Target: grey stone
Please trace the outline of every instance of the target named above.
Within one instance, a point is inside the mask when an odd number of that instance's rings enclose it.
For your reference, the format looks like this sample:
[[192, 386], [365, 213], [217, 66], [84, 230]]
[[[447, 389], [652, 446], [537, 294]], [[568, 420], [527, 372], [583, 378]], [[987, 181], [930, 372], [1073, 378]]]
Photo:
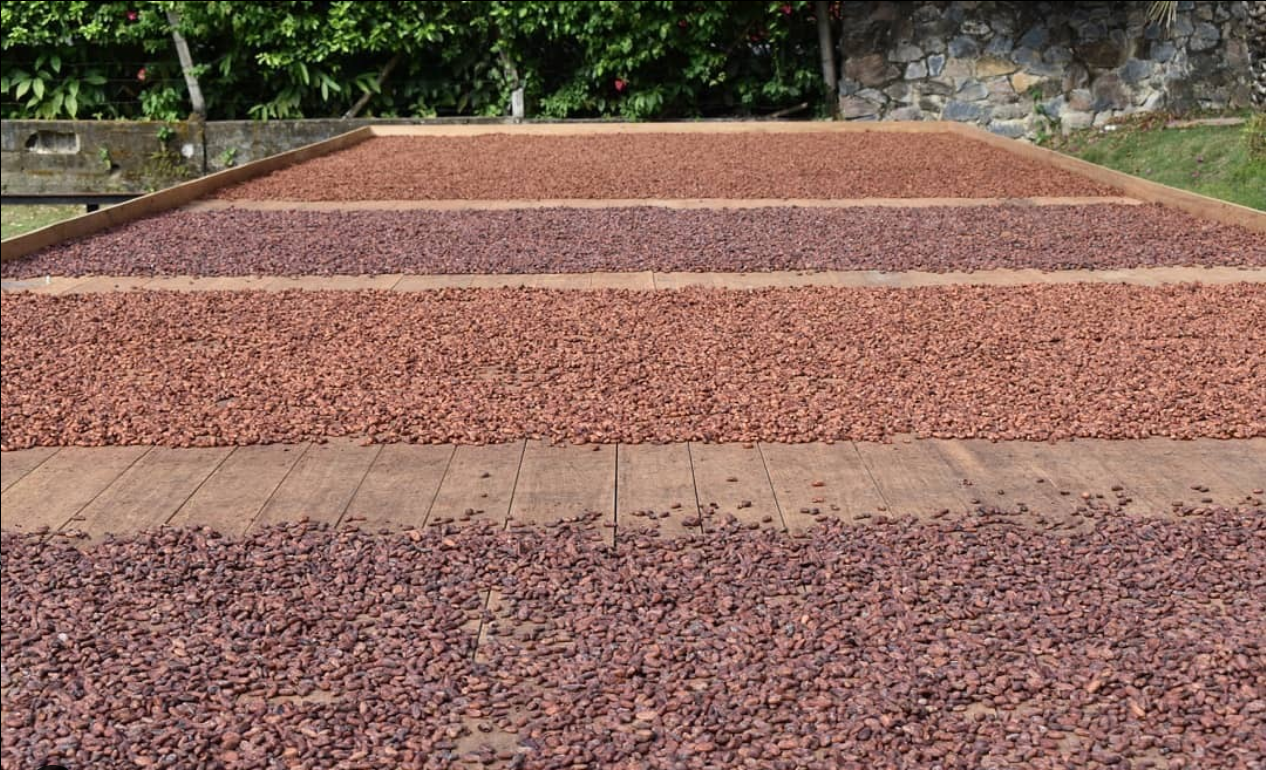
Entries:
[[898, 82], [884, 89], [883, 93], [890, 99], [897, 102], [908, 103], [911, 101], [911, 84], [904, 82]]
[[1098, 111], [1109, 109], [1123, 109], [1131, 104], [1130, 94], [1122, 82], [1119, 76], [1113, 73], [1106, 73], [1101, 75], [1092, 83], [1091, 90], [1095, 99], [1094, 109]]
[[958, 90], [956, 98], [961, 101], [978, 101], [987, 98], [988, 94], [988, 90], [984, 84], [975, 79], [971, 79], [964, 82]]
[[960, 26], [960, 30], [963, 34], [981, 37], [988, 35], [993, 31], [990, 25], [980, 20], [972, 19], [965, 19]]
[[861, 89], [861, 84], [856, 81], [846, 78], [841, 78], [838, 82], [839, 96], [851, 96]]
[[942, 113], [942, 119], [949, 120], [971, 122], [986, 119], [990, 113], [987, 107], [977, 104], [955, 100], [947, 103]]
[[907, 121], [914, 120], [921, 120], [923, 117], [923, 112], [918, 106], [908, 106], [891, 110], [886, 117], [891, 120]]
[[945, 40], [939, 37], [925, 37], [920, 39], [922, 40], [922, 47], [930, 54], [943, 54], [947, 48]]
[[1034, 49], [1025, 47], [1021, 47], [1014, 50], [1011, 54], [1011, 59], [1018, 64], [1027, 67], [1036, 65], [1042, 63], [1042, 58], [1040, 53]]
[[990, 132], [1010, 138], [1019, 138], [1023, 136], [1027, 133], [1027, 126], [1025, 121], [1021, 120], [1001, 121], [995, 119], [989, 123], [987, 127]]
[[908, 64], [904, 76], [905, 80], [913, 80], [925, 78], [928, 74], [928, 69], [925, 63], [921, 61], [916, 61]]
[[925, 112], [930, 113], [935, 115], [940, 113], [945, 104], [945, 100], [942, 96], [930, 94], [921, 95], [918, 101], [918, 107]]
[[954, 38], [949, 42], [948, 51], [951, 57], [958, 58], [973, 58], [979, 55], [980, 51], [980, 47], [974, 39], [964, 36], [959, 36]]
[[1082, 88], [1078, 88], [1070, 91], [1067, 96], [1069, 108], [1080, 111], [1086, 111], [1091, 109], [1094, 102], [1094, 98], [1092, 94], [1088, 89]]
[[1037, 25], [1028, 30], [1019, 40], [1019, 46], [1039, 49], [1046, 45], [1049, 38], [1049, 31], [1047, 27], [1043, 25]]
[[1083, 89], [1088, 87], [1090, 82], [1089, 70], [1082, 63], [1073, 63], [1066, 70], [1063, 79], [1063, 90], [1067, 92], [1077, 89]]
[[868, 116], [876, 116], [879, 112], [879, 106], [857, 96], [849, 96], [840, 98], [839, 108], [840, 116], [846, 119], [856, 119]]
[[1218, 28], [1213, 24], [1206, 22], [1202, 22], [1196, 25], [1195, 30], [1191, 36], [1188, 45], [1189, 49], [1195, 51], [1204, 51], [1216, 47], [1221, 37]]
[[1175, 20], [1170, 29], [1171, 35], [1177, 37], [1185, 37], [1191, 35], [1194, 30], [1194, 25], [1188, 16], [1180, 14]]
[[1096, 22], [1087, 22], [1077, 29], [1077, 36], [1079, 40], [1087, 42], [1093, 42], [1101, 40], [1107, 36], [1107, 29], [1104, 24]]
[[1062, 119], [1063, 114], [1069, 110], [1064, 95], [1060, 94], [1042, 104], [1042, 113], [1046, 115]]
[[941, 54], [935, 54], [927, 57], [927, 74], [933, 77], [939, 76], [944, 70], [946, 61], [946, 57]]
[[1015, 28], [1014, 19], [1011, 15], [998, 13], [991, 15], [990, 22], [990, 26], [994, 33], [1001, 36], [1010, 36], [1014, 34]]
[[925, 95], [948, 96], [952, 95], [955, 90], [952, 85], [934, 81], [921, 81], [917, 86], [919, 93]]
[[1007, 120], [1025, 118], [1032, 114], [1032, 107], [1026, 103], [1014, 102], [1006, 104], [994, 105], [992, 114], [993, 118], [999, 120]]
[[1126, 53], [1121, 47], [1111, 41], [1103, 39], [1073, 46], [1075, 57], [1090, 67], [1102, 69], [1108, 69], [1118, 67], [1125, 61]]
[[864, 86], [878, 86], [883, 85], [899, 77], [900, 71], [893, 65], [888, 63], [882, 53], [873, 53], [858, 57], [851, 57], [846, 60], [844, 66], [844, 76], [859, 83]]
[[900, 44], [889, 55], [890, 60], [900, 63], [907, 63], [922, 59], [925, 55], [923, 50], [917, 46], [910, 44]]
[[866, 88], [858, 92], [856, 96], [878, 104], [881, 104], [888, 100], [885, 93], [879, 90], [871, 88]]
[[1119, 70], [1120, 77], [1126, 84], [1135, 84], [1152, 75], [1154, 70], [1155, 65], [1151, 62], [1138, 59], [1130, 59]]
[[985, 54], [1000, 57], [1009, 55], [1014, 46], [1013, 39], [1005, 35], [999, 35], [990, 39], [985, 49]]
[[1174, 57], [1176, 50], [1174, 44], [1168, 41], [1164, 41], [1152, 46], [1151, 51], [1151, 58], [1156, 61], [1163, 63], [1168, 62]]
[[1141, 111], [1154, 111], [1164, 107], [1166, 100], [1166, 95], [1164, 91], [1158, 90], [1153, 90], [1149, 92], [1143, 92], [1143, 98], [1140, 105]]
[[1053, 64], [1063, 64], [1072, 61], [1073, 57], [1073, 53], [1071, 49], [1063, 46], [1054, 46], [1047, 49], [1043, 55], [1043, 61]]
[[1065, 111], [1060, 117], [1060, 122], [1063, 129], [1068, 130], [1072, 130], [1088, 128], [1092, 126], [1095, 118], [1095, 114], [1090, 112], [1074, 111]]

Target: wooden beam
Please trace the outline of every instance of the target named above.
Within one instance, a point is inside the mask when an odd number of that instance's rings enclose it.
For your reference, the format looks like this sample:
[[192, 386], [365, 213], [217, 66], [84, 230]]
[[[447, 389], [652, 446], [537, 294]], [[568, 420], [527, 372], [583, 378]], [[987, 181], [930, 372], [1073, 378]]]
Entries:
[[67, 240], [81, 237], [144, 217], [176, 208], [224, 187], [243, 182], [283, 168], [350, 147], [375, 136], [370, 127], [362, 127], [328, 139], [208, 175], [139, 197], [133, 200], [56, 223], [0, 242], [0, 262], [6, 262], [26, 256], [36, 251]]

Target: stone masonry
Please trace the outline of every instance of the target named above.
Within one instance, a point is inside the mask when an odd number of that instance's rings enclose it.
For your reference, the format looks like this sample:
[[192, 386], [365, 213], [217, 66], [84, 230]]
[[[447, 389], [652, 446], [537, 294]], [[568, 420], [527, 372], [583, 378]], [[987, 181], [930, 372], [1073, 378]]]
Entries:
[[841, 47], [840, 112], [845, 119], [870, 120], [942, 119], [977, 123], [1009, 138], [1102, 125], [1114, 117], [1145, 111], [1240, 107], [1251, 104], [1254, 78], [1249, 45], [1250, 6], [1259, 4], [1242, 2], [1181, 2], [1176, 20], [1168, 27], [1146, 20], [1147, 2], [845, 2]]

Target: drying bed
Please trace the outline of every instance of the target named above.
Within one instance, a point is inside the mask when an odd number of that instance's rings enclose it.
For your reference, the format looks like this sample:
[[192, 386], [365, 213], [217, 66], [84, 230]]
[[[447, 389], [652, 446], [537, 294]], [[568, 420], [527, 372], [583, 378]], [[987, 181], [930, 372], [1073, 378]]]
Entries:
[[964, 137], [946, 133], [820, 132], [792, 134], [744, 133], [702, 134], [674, 133], [553, 136], [491, 134], [468, 137], [381, 137], [216, 192], [218, 198], [323, 201], [358, 200], [709, 198], [851, 198], [1084, 196], [1118, 194], [1112, 188], [1040, 162]]
[[1266, 725], [1266, 594], [1266, 509], [1204, 510], [1174, 521], [1135, 519], [1103, 508], [1086, 511], [1088, 529], [1054, 535], [989, 519], [895, 520], [873, 526], [826, 525], [800, 537], [728, 526], [705, 538], [664, 540], [635, 532], [611, 548], [577, 524], [511, 531], [482, 527], [376, 534], [296, 524], [223, 539], [206, 530], [161, 530], [78, 550], [64, 538], [3, 535], [3, 764], [19, 768], [57, 760], [71, 767], [259, 767], [278, 757], [291, 766], [332, 768], [489, 766], [507, 768], [648, 767], [946, 768], [1251, 768], [1260, 756]]
[[1048, 285], [903, 289], [773, 288], [747, 291], [692, 289], [670, 291], [499, 289], [457, 289], [410, 293], [350, 291], [137, 292], [59, 296], [5, 293], [0, 400], [0, 447], [147, 444], [198, 446], [293, 442], [345, 435], [383, 442], [497, 443], [525, 437], [588, 442], [884, 440], [898, 434], [952, 438], [1020, 439], [1266, 436], [1266, 369], [1258, 363], [1266, 342], [1266, 288], [1238, 282], [1221, 286]]
[[645, 207], [599, 209], [554, 208], [487, 211], [178, 211], [147, 219], [3, 264], [4, 278], [89, 275], [152, 276], [574, 273], [612, 271], [916, 270], [937, 272], [1008, 268], [1055, 270], [1193, 265], [1266, 266], [1266, 240], [1244, 229], [1202, 220], [1156, 205], [1091, 205], [833, 209], [795, 208], [692, 210]]

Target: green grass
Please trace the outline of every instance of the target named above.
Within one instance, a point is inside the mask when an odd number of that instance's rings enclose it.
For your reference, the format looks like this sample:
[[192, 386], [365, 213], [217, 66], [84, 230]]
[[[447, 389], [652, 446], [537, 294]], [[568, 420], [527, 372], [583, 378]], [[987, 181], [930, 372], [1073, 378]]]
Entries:
[[0, 239], [6, 239], [84, 213], [84, 206], [22, 205], [6, 205], [0, 209]]
[[1266, 211], [1266, 160], [1250, 161], [1244, 126], [1205, 126], [1177, 129], [1166, 129], [1162, 120], [1141, 124], [1122, 124], [1114, 131], [1089, 130], [1077, 132], [1052, 142], [1052, 148], [1088, 161], [1160, 183]]

